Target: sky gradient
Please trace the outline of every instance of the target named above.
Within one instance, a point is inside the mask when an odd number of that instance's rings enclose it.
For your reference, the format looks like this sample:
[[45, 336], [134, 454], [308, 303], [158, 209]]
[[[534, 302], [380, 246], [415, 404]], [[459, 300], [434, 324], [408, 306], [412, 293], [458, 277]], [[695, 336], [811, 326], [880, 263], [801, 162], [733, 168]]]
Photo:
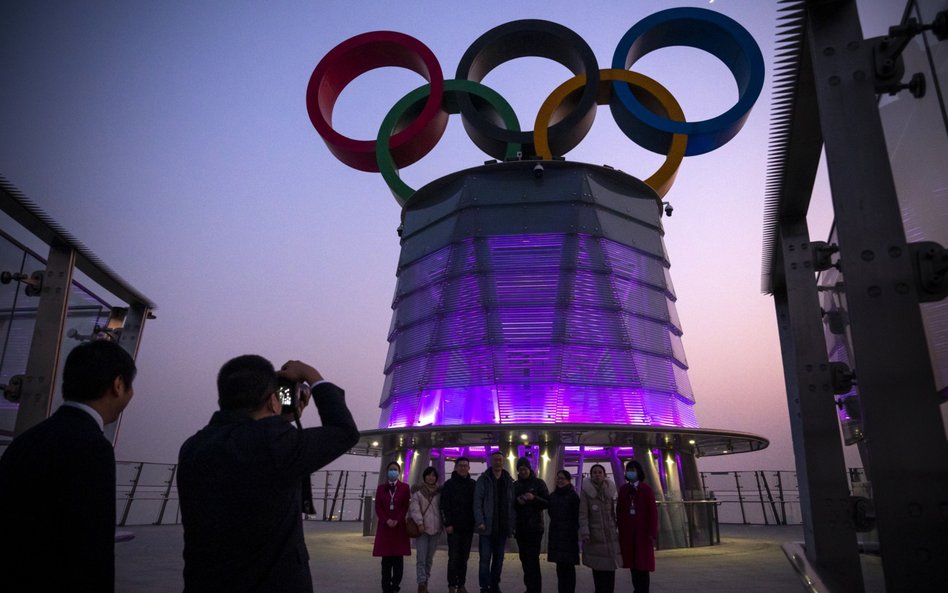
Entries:
[[[0, 173], [160, 307], [144, 331], [135, 396], [124, 417], [117, 449], [118, 459], [174, 462], [181, 442], [205, 424], [216, 407], [215, 374], [223, 362], [236, 355], [258, 352], [278, 365], [291, 358], [309, 362], [344, 389], [360, 429], [376, 428], [398, 254], [399, 208], [379, 175], [355, 171], [335, 160], [310, 124], [305, 107], [305, 89], [313, 67], [332, 47], [358, 33], [384, 29], [411, 34], [432, 49], [449, 79], [467, 45], [493, 26], [520, 18], [544, 18], [574, 29], [593, 49], [601, 67], [609, 67], [615, 45], [629, 27], [652, 12], [675, 6], [699, 6], [722, 12], [740, 22], [758, 41], [768, 67], [764, 90], [740, 135], [713, 153], [686, 158], [668, 196], [675, 214], [663, 220], [700, 427], [758, 433], [772, 441], [766, 452], [700, 462], [701, 469], [793, 469], [786, 401], [772, 298], [760, 294], [761, 240], [777, 5], [757, 0], [719, 0], [715, 2], [590, 2], [578, 11], [576, 2], [473, 2], [469, 3], [285, 2], [265, 6], [252, 2], [3, 3], [0, 21]], [[673, 47], [647, 56], [634, 66], [673, 92], [689, 120], [705, 119], [726, 110], [737, 98], [736, 86], [722, 63], [698, 50]], [[365, 74], [347, 87], [337, 103], [333, 126], [350, 137], [373, 139], [388, 108], [424, 80], [408, 70], [384, 69]], [[571, 75], [562, 65], [528, 57], [502, 65], [483, 80], [510, 101], [527, 128], [548, 93]], [[613, 166], [645, 179], [663, 160], [626, 140], [603, 107], [589, 136], [566, 159]], [[402, 173], [413, 187], [488, 159], [469, 141], [457, 116], [452, 116], [446, 134], [432, 153]], [[825, 239], [832, 219], [822, 176], [811, 212], [811, 237]], [[867, 36], [901, 15], [895, 6], [863, 15]]]

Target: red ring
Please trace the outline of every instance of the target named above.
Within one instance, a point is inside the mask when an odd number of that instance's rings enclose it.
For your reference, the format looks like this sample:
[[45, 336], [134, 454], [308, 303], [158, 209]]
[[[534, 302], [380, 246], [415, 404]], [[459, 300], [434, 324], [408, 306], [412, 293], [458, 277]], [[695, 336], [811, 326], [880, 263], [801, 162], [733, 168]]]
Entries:
[[443, 92], [443, 75], [440, 65], [431, 50], [417, 39], [401, 33], [389, 31], [377, 31], [357, 35], [336, 46], [318, 63], [311, 76], [306, 93], [307, 110], [314, 127], [336, 158], [353, 168], [369, 172], [378, 172], [375, 140], [354, 140], [335, 131], [331, 124], [334, 105], [343, 89], [353, 80], [362, 74], [378, 67], [401, 67], [414, 71], [426, 79], [431, 86], [431, 92], [418, 117], [405, 128], [391, 137], [390, 150], [397, 166], [405, 167], [421, 159], [437, 144], [447, 124], [448, 115], [441, 107]]

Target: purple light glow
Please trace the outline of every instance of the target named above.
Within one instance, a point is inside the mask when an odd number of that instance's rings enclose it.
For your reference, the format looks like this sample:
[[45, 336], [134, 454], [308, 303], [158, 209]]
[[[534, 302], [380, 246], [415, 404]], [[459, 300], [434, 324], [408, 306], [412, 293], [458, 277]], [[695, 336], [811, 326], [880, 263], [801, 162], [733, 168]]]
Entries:
[[477, 238], [459, 241], [406, 265], [399, 270], [379, 428], [422, 426], [535, 423], [595, 423], [698, 427], [692, 408], [694, 402], [666, 260], [604, 238], [586, 235], [548, 234]]

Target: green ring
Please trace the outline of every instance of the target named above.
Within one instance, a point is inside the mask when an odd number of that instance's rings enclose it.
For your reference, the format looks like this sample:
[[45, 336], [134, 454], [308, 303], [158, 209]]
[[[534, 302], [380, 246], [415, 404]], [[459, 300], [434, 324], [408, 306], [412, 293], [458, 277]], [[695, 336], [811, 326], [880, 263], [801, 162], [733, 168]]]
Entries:
[[[416, 191], [400, 179], [399, 172], [389, 149], [389, 141], [399, 124], [407, 124], [413, 110], [424, 104], [430, 93], [431, 85], [425, 84], [407, 94], [394, 105], [382, 121], [376, 143], [376, 158], [379, 170], [400, 206], [404, 206]], [[503, 122], [507, 130], [514, 131], [521, 130], [516, 114], [511, 106], [500, 94], [486, 86], [474, 81], [461, 79], [444, 80], [444, 92], [441, 109], [452, 115], [460, 112], [457, 97], [462, 94], [472, 95], [483, 100]], [[521, 143], [507, 143], [505, 158], [510, 159], [516, 158], [521, 150]]]

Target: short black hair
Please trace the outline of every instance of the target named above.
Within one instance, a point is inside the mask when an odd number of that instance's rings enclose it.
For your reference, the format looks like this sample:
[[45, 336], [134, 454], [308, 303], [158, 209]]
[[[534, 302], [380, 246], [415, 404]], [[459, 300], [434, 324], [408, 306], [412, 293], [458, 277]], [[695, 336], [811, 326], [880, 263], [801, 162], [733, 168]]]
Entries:
[[497, 449], [493, 451], [490, 456], [499, 455], [505, 457], [504, 453], [499, 449]]
[[462, 456], [455, 459], [455, 466], [460, 463], [462, 462], [466, 462], [470, 465], [470, 460], [466, 457]]
[[571, 481], [572, 477], [570, 472], [564, 469], [562, 469], [557, 472], [556, 476], [563, 476], [567, 481]]
[[633, 459], [627, 462], [625, 469], [627, 470], [634, 469], [638, 472], [640, 480], [645, 480], [646, 475], [643, 466], [638, 461]]
[[433, 474], [437, 477], [435, 478], [440, 478], [440, 476], [436, 468], [432, 466], [429, 466], [423, 471], [422, 476], [423, 479], [429, 475]]
[[116, 377], [121, 377], [129, 389], [136, 374], [136, 366], [130, 354], [118, 344], [108, 340], [94, 340], [79, 344], [67, 356], [63, 370], [62, 393], [64, 400], [82, 402], [92, 401], [101, 398], [112, 385]]
[[257, 355], [243, 355], [232, 359], [222, 366], [217, 377], [218, 403], [221, 410], [255, 411], [266, 402], [267, 397], [276, 391], [278, 379], [273, 365], [266, 359]]
[[401, 469], [400, 464], [396, 461], [391, 461], [386, 467], [386, 471], [394, 465], [400, 472]]

